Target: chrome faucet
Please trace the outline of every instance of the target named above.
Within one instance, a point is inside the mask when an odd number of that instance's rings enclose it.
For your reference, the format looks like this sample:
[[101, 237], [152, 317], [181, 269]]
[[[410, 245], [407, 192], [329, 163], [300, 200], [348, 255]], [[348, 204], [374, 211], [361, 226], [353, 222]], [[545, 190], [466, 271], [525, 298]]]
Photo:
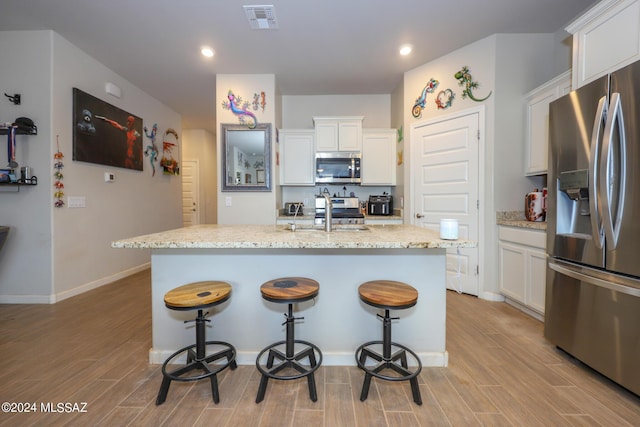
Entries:
[[299, 202], [297, 205], [296, 203], [296, 208], [294, 214], [293, 221], [294, 222], [290, 223], [290, 229], [291, 231], [295, 231], [296, 229], [296, 218], [299, 211], [301, 207], [301, 205]]
[[325, 231], [327, 232], [331, 232], [332, 230], [332, 210], [333, 206], [332, 201], [328, 193], [323, 193], [323, 195], [325, 199]]

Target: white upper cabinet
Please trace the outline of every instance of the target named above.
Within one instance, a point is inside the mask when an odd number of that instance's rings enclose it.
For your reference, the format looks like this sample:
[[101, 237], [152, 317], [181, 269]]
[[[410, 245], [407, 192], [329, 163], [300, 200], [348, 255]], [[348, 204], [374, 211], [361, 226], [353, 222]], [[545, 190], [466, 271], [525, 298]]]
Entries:
[[362, 185], [396, 185], [396, 129], [366, 129], [363, 131], [362, 144], [362, 164], [361, 168], [362, 178]]
[[314, 130], [279, 130], [280, 160], [280, 185], [305, 186], [311, 186], [315, 185], [315, 168], [314, 161], [315, 157], [314, 134]]
[[542, 85], [525, 95], [526, 122], [525, 145], [525, 175], [547, 174], [548, 152], [549, 108], [549, 103], [571, 91], [571, 72], [568, 71]]
[[322, 152], [331, 151], [350, 151], [359, 152], [362, 148], [362, 128], [363, 116], [354, 116], [352, 117], [313, 117], [314, 122], [316, 145], [316, 151]]
[[640, 59], [640, 0], [603, 0], [569, 25], [566, 30], [573, 35], [573, 87], [577, 88], [608, 73]]

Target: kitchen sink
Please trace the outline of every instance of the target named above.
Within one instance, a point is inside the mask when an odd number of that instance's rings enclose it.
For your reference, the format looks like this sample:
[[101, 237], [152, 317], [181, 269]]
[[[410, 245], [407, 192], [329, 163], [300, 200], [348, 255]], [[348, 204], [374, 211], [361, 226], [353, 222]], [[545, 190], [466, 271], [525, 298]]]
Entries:
[[370, 228], [365, 225], [355, 224], [343, 224], [339, 225], [335, 225], [332, 227], [332, 231], [365, 231], [370, 230], [368, 229]]
[[[355, 231], [366, 231], [370, 229], [366, 225], [358, 224], [338, 224], [332, 226], [332, 232]], [[325, 232], [324, 226], [318, 225], [296, 225], [294, 232], [303, 231], [308, 231]], [[287, 225], [284, 229], [291, 232], [291, 225]]]

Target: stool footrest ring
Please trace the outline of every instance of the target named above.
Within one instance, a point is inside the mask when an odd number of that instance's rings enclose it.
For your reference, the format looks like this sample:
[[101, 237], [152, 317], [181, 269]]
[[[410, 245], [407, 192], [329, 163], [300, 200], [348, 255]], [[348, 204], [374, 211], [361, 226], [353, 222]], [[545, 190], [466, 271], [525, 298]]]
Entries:
[[[286, 341], [280, 341], [270, 345], [261, 351], [256, 358], [256, 366], [258, 370], [262, 375], [256, 399], [256, 403], [260, 403], [264, 398], [269, 379], [290, 380], [307, 377], [310, 397], [313, 402], [317, 401], [317, 396], [314, 373], [320, 367], [322, 360], [322, 353], [318, 346], [307, 341], [301, 340], [294, 340], [290, 342]], [[289, 357], [277, 347], [291, 345], [292, 343], [304, 345], [304, 348]], [[298, 372], [292, 374], [281, 372], [288, 368], [292, 369]], [[308, 365], [304, 365], [298, 362], [306, 358], [310, 361]], [[268, 352], [266, 363], [262, 366], [261, 361]], [[282, 363], [273, 363], [279, 361]]]
[[[166, 359], [162, 366], [163, 381], [156, 400], [156, 405], [160, 405], [165, 401], [170, 385], [171, 381], [177, 381], [184, 382], [197, 381], [206, 378], [210, 378], [213, 398], [215, 403], [219, 403], [219, 395], [216, 375], [228, 367], [233, 370], [237, 368], [236, 357], [236, 350], [230, 343], [219, 341], [208, 341], [203, 344], [205, 345], [222, 347], [217, 351], [198, 360], [194, 351], [197, 345], [195, 344], [179, 349]], [[187, 358], [186, 364], [170, 371], [167, 368], [168, 365], [184, 353]], [[197, 370], [203, 373], [186, 376], [185, 375]], [[226, 362], [216, 364], [212, 363], [225, 358]]]
[[[389, 343], [380, 340], [368, 342], [357, 348], [355, 355], [358, 367], [365, 372], [365, 378], [361, 394], [360, 400], [364, 401], [367, 397], [372, 376], [389, 381], [410, 381], [412, 390], [413, 398], [416, 404], [421, 405], [422, 402], [417, 381], [417, 377], [421, 371], [422, 367], [421, 361], [415, 352], [403, 345], [393, 342]], [[369, 348], [375, 345], [390, 345], [399, 349], [386, 358], [381, 354]], [[408, 362], [407, 355], [408, 353], [417, 365], [409, 367]], [[386, 370], [391, 370], [395, 372], [397, 376], [386, 375], [381, 372]], [[368, 357], [374, 359], [377, 363], [373, 365], [366, 365]]]
[[[322, 358], [322, 354], [318, 346], [307, 341], [299, 340], [294, 340], [294, 344], [303, 344], [305, 347], [289, 358], [277, 347], [285, 345], [287, 341], [280, 341], [270, 345], [261, 351], [256, 360], [256, 368], [263, 374], [275, 379], [288, 380], [297, 379], [309, 375], [317, 370], [321, 364]], [[300, 374], [284, 375], [279, 375], [279, 372], [288, 367], [295, 368]], [[259, 363], [267, 351], [269, 353], [267, 358], [266, 369]], [[297, 362], [305, 358], [309, 358], [309, 368]], [[275, 359], [282, 362], [274, 366]]]

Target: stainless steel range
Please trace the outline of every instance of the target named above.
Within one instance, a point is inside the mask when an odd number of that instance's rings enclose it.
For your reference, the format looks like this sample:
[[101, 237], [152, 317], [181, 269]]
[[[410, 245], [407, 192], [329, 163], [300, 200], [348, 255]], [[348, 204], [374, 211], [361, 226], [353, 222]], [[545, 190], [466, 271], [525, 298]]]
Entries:
[[[356, 197], [331, 197], [330, 199], [333, 207], [331, 213], [331, 224], [364, 224], [364, 216], [360, 209], [359, 199]], [[314, 224], [319, 225], [323, 225], [325, 222], [326, 206], [326, 199], [323, 197], [316, 197], [315, 202], [315, 215]]]

